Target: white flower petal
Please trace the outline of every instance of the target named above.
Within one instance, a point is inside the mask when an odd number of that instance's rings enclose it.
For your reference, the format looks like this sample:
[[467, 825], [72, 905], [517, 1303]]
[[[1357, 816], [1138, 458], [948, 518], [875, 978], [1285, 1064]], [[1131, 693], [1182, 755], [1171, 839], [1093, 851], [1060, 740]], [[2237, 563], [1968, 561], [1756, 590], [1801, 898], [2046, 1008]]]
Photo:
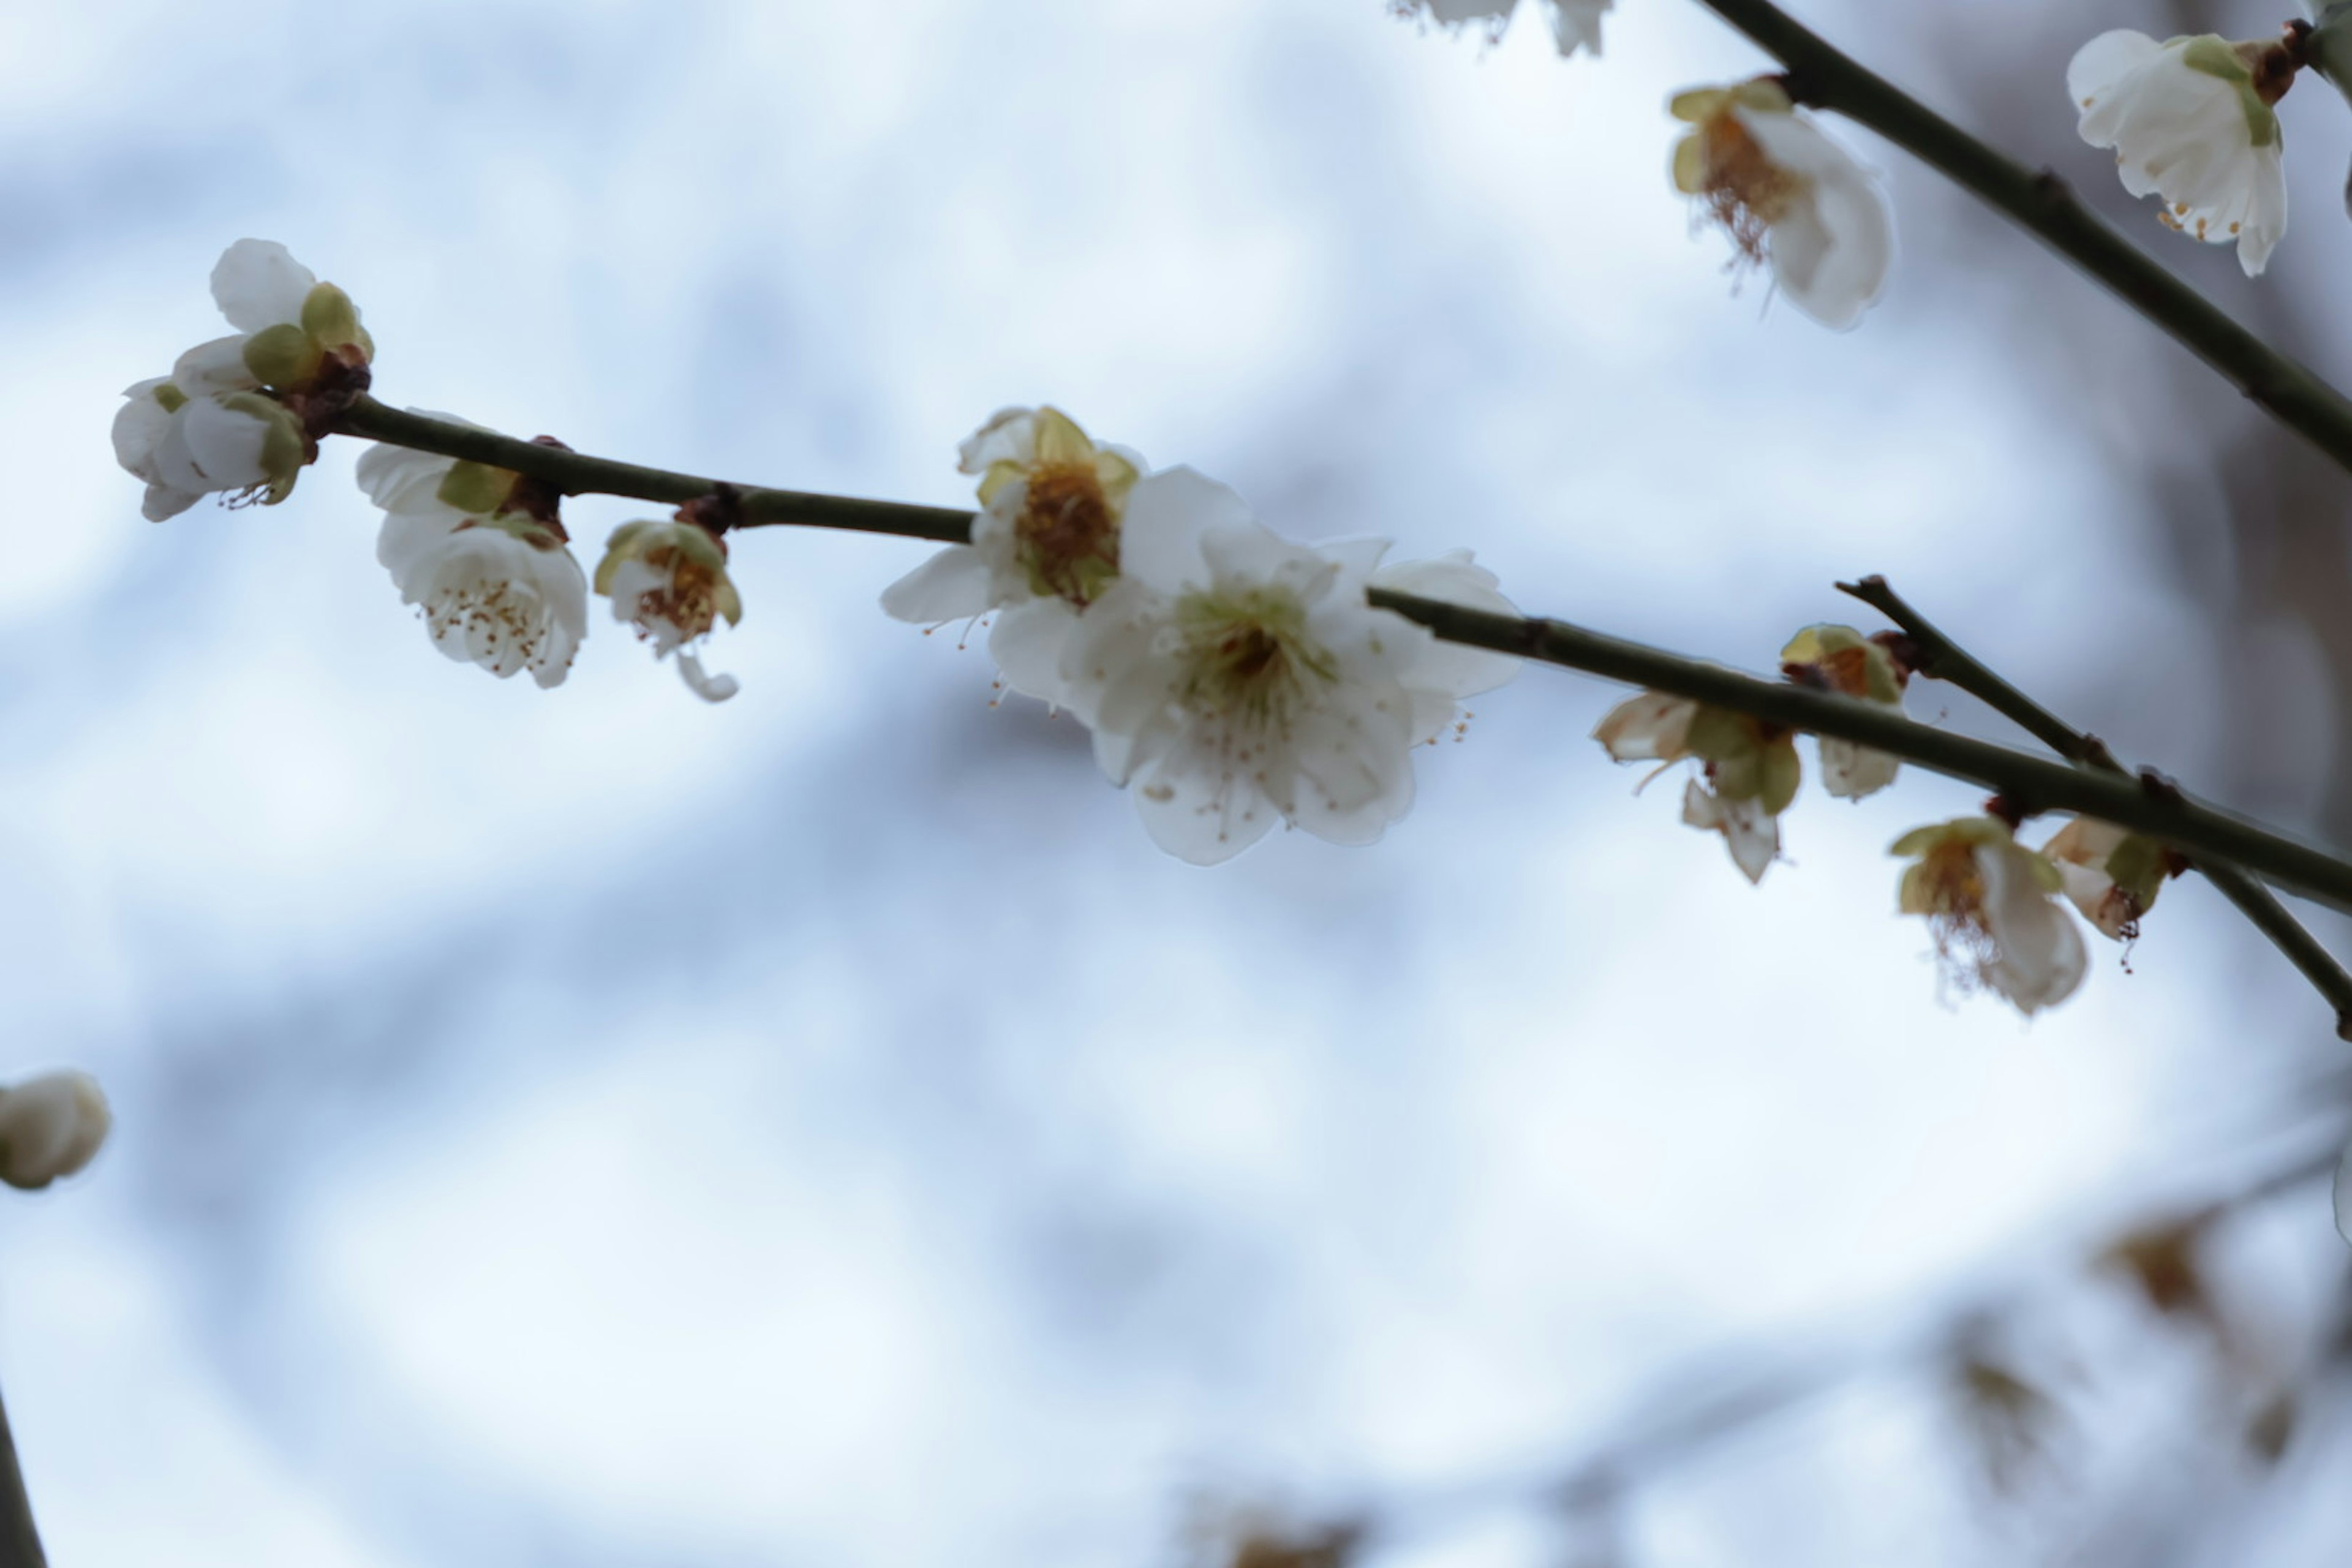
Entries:
[[1076, 608], [1061, 598], [1032, 598], [1002, 610], [990, 636], [989, 649], [1008, 688], [1055, 706], [1066, 706], [1067, 681], [1063, 673], [1064, 658], [1081, 617]]
[[902, 622], [929, 626], [974, 618], [987, 613], [992, 603], [991, 568], [980, 552], [971, 546], [948, 545], [885, 590], [880, 602], [885, 613]]
[[1245, 501], [1231, 488], [1181, 465], [1139, 479], [1129, 499], [1120, 542], [1121, 574], [1159, 593], [1171, 595], [1206, 584], [1209, 571], [1202, 554], [1202, 536], [1212, 530], [1255, 528], [1258, 526]]
[[254, 333], [278, 324], [299, 321], [304, 301], [318, 281], [314, 274], [293, 258], [284, 245], [247, 237], [236, 242], [222, 255], [210, 279], [213, 295], [224, 316], [242, 332]]
[[[239, 490], [266, 482], [269, 477], [262, 460], [268, 427], [258, 416], [225, 407], [213, 397], [195, 397], [180, 411], [178, 426], [189, 468], [200, 482], [191, 487], [167, 470], [164, 480], [176, 488], [213, 490]], [[164, 450], [175, 457], [179, 454], [168, 443]]]
[[2087, 969], [2087, 951], [2071, 913], [2045, 890], [2033, 870], [2033, 853], [2011, 843], [1980, 844], [1973, 854], [1984, 887], [1983, 906], [1986, 927], [1999, 951], [1985, 976], [1994, 988], [2029, 1016], [2039, 1009], [2063, 1002], [2079, 985]]
[[261, 384], [247, 367], [243, 353], [246, 338], [240, 334], [215, 339], [186, 351], [175, 363], [171, 380], [190, 395], [254, 390]]
[[1900, 759], [1892, 754], [1825, 735], [1818, 743], [1825, 792], [1834, 797], [1860, 800], [1892, 784], [1899, 773]]

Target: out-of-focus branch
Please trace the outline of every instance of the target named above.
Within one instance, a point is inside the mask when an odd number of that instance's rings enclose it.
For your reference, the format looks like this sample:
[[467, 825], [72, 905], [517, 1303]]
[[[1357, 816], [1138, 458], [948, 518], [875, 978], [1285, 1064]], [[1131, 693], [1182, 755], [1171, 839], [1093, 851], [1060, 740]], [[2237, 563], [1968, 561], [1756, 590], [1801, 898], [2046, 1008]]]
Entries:
[[30, 1506], [4, 1404], [0, 1404], [0, 1568], [46, 1568], [46, 1559], [34, 1524]]
[[[2120, 775], [2126, 772], [2098, 738], [2074, 729], [1967, 652], [1895, 593], [1883, 577], [1875, 575], [1837, 585], [1841, 591], [1877, 609], [1904, 631], [1912, 643], [1910, 663], [1916, 672], [1970, 692], [2076, 765]], [[2191, 853], [2190, 863], [2294, 963], [2336, 1013], [2337, 1037], [2352, 1041], [2352, 977], [2260, 880], [2236, 865]]]
[[[1868, 702], [1767, 679], [1556, 620], [1498, 614], [1378, 588], [1370, 600], [1421, 624], [1444, 639], [1573, 668], [1727, 709], [1790, 729], [1851, 741], [1999, 792], [2023, 812], [2065, 811], [2095, 817], [2197, 854], [2231, 861], [2335, 907], [2352, 913], [2352, 862], [2197, 802], [2158, 775], [2110, 776], [1919, 724]], [[395, 410], [362, 396], [339, 422], [341, 431], [506, 468], [545, 480], [568, 494], [602, 493], [678, 504], [721, 491], [721, 481], [612, 461]], [[966, 542], [974, 513], [954, 510], [734, 485], [734, 504], [745, 526], [792, 523], [954, 542]]]
[[2307, 367], [2264, 342], [2085, 208], [2053, 171], [2028, 169], [1939, 115], [1805, 27], [1769, 0], [1699, 0], [1778, 59], [1787, 70], [1790, 95], [1800, 103], [1840, 112], [1885, 136], [2027, 229], [2201, 359], [2282, 423], [2304, 436], [2341, 468], [2352, 472], [2352, 401]]

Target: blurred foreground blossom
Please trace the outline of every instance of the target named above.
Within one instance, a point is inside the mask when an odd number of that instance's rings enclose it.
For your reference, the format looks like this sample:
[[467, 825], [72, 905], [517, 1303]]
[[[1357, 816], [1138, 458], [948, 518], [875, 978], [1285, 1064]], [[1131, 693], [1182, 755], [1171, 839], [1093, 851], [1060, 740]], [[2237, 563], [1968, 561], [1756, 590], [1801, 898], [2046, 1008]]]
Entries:
[[1663, 765], [1688, 758], [1700, 761], [1703, 770], [1685, 785], [1682, 819], [1690, 826], [1722, 834], [1736, 865], [1752, 883], [1759, 882], [1780, 852], [1778, 816], [1792, 802], [1802, 775], [1793, 732], [1743, 715], [1662, 693], [1645, 691], [1619, 704], [1602, 718], [1593, 735], [1618, 762], [1654, 761]]
[[[1877, 704], [1900, 714], [1909, 672], [1883, 642], [1865, 637], [1854, 628], [1835, 625], [1818, 625], [1802, 629], [1780, 652], [1784, 675], [1801, 683]], [[1835, 798], [1861, 799], [1892, 784], [1900, 770], [1897, 757], [1834, 737], [1822, 736], [1818, 742], [1824, 790]]]
[[736, 694], [740, 685], [732, 676], [708, 674], [696, 649], [722, 616], [730, 626], [741, 622], [741, 599], [727, 571], [727, 546], [719, 535], [691, 520], [667, 521], [640, 521], [625, 524], [613, 534], [594, 578], [595, 592], [611, 597], [614, 619], [634, 626], [659, 658], [674, 654], [684, 683], [709, 702], [724, 701]]
[[108, 1135], [111, 1123], [110, 1108], [96, 1080], [85, 1073], [68, 1070], [41, 1075], [0, 1091], [0, 1181], [22, 1189], [37, 1190], [60, 1178], [75, 1174], [87, 1166]]
[[1460, 699], [1509, 680], [1516, 658], [1438, 643], [1426, 628], [1366, 603], [1367, 588], [1386, 585], [1487, 609], [1511, 610], [1491, 575], [1464, 553], [1380, 571], [1386, 541], [1362, 541], [1313, 547], [1286, 542], [1260, 524], [1235, 491], [1185, 467], [1153, 473], [1137, 484], [1127, 510], [1120, 577], [1081, 616], [1063, 667], [1072, 707], [1093, 729], [1096, 759], [1114, 784], [1132, 784], [1145, 828], [1162, 848], [1197, 865], [1222, 862], [1260, 838], [1278, 818], [1338, 844], [1370, 844], [1411, 806], [1414, 786], [1409, 752], [1458, 721]]
[[2242, 269], [2250, 277], [2260, 274], [2285, 228], [2287, 215], [2281, 128], [2273, 106], [2292, 84], [2297, 66], [2286, 46], [2273, 42], [2232, 43], [2212, 34], [2158, 41], [2133, 30], [2115, 30], [2095, 37], [2077, 51], [2068, 68], [2066, 86], [2079, 110], [2079, 132], [2088, 143], [2116, 150], [2122, 184], [2133, 196], [2160, 195], [2166, 204], [2158, 216], [2168, 226], [2207, 243], [2235, 243]]
[[2104, 822], [2079, 817], [2068, 823], [2043, 846], [2041, 853], [2054, 865], [2067, 897], [2096, 929], [2114, 940], [2137, 938], [2139, 920], [2154, 903], [2164, 880], [2188, 868], [2184, 858], [2158, 841]]
[[1948, 974], [1964, 989], [1990, 988], [2027, 1015], [2063, 1001], [2079, 985], [2086, 970], [2087, 952], [2072, 918], [2056, 898], [2063, 887], [2058, 871], [2045, 857], [2017, 844], [2007, 824], [1986, 815], [1916, 829], [1897, 840], [1890, 852], [1916, 859], [1900, 879], [1900, 912], [1926, 916]]
[[1821, 130], [1811, 117], [1797, 108], [1778, 79], [1764, 77], [1727, 88], [1685, 90], [1668, 106], [1675, 118], [1694, 127], [1675, 149], [1671, 172], [1679, 191], [1698, 200], [1736, 247], [1735, 264], [1770, 265], [1776, 285], [1804, 315], [1831, 329], [1849, 329], [1883, 293], [1893, 258], [1892, 211], [1874, 173]]
[[[478, 665], [502, 679], [527, 669], [543, 689], [562, 683], [586, 631], [586, 581], [549, 503], [544, 517], [534, 514], [535, 491], [526, 479], [511, 471], [379, 443], [362, 456], [355, 468], [360, 486], [386, 514], [378, 537], [377, 555], [408, 604], [418, 605], [436, 647], [450, 658]], [[425, 416], [466, 425], [451, 415]]]
[[160, 521], [188, 509], [207, 493], [278, 503], [291, 492], [300, 468], [315, 456], [314, 437], [303, 417], [314, 400], [323, 408], [366, 385], [374, 347], [347, 294], [331, 283], [322, 283], [277, 243], [245, 238], [228, 247], [210, 279], [215, 301], [236, 332], [197, 345], [182, 355], [170, 376], [141, 382], [127, 389], [111, 432], [119, 464], [148, 485], [142, 510]]
[[1058, 706], [1066, 700], [1060, 672], [1061, 658], [1080, 610], [1104, 591], [1119, 572], [1119, 539], [1127, 500], [1143, 468], [1141, 457], [1126, 447], [1096, 443], [1068, 416], [1053, 407], [1002, 409], [961, 445], [959, 471], [981, 477], [977, 491], [983, 510], [972, 525], [971, 545], [950, 545], [884, 592], [882, 606], [894, 618], [929, 626], [996, 613], [990, 652], [1011, 689]]
[[[1580, 47], [1597, 57], [1601, 52], [1601, 19], [1612, 7], [1615, 0], [1528, 0], [1531, 7], [1538, 5], [1547, 12], [1560, 55], [1572, 56]], [[1484, 23], [1490, 38], [1499, 38], [1517, 7], [1518, 0], [1392, 0], [1391, 11], [1402, 16], [1424, 16], [1439, 25], [1457, 28], [1471, 23]]]

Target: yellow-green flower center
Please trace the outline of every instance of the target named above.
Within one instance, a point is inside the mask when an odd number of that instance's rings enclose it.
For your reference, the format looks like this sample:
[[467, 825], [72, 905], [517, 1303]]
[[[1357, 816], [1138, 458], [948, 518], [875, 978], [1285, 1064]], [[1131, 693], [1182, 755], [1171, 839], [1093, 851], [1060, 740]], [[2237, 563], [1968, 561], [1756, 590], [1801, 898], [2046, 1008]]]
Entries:
[[1023, 510], [1014, 523], [1021, 561], [1029, 573], [1033, 590], [1042, 595], [1058, 596], [1082, 607], [1096, 598], [1118, 570], [1119, 520], [1093, 460], [1041, 463], [1029, 474]]
[[1176, 616], [1185, 668], [1180, 700], [1198, 713], [1223, 717], [1260, 733], [1283, 729], [1313, 698], [1318, 689], [1339, 679], [1338, 661], [1308, 635], [1305, 610], [1295, 595], [1274, 588], [1257, 587], [1233, 594], [1196, 593], [1179, 601]]

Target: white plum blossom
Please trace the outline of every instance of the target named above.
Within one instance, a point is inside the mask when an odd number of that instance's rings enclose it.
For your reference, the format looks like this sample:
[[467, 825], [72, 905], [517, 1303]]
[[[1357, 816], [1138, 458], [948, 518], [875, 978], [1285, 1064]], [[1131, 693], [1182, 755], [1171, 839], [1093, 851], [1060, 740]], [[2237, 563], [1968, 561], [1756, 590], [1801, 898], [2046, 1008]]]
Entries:
[[316, 455], [303, 415], [364, 390], [374, 347], [347, 294], [332, 284], [323, 283], [275, 242], [244, 238], [227, 248], [212, 272], [214, 300], [235, 331], [198, 345], [182, 355], [170, 376], [140, 382], [127, 389], [112, 431], [118, 463], [149, 486], [142, 510], [154, 521], [174, 516], [211, 492], [275, 504], [289, 494], [300, 468]]
[[2028, 1016], [2069, 997], [2084, 978], [2088, 954], [2073, 918], [2057, 896], [2063, 889], [2059, 872], [2045, 857], [2017, 844], [2010, 826], [1996, 817], [1985, 815], [1916, 830], [1897, 840], [1890, 852], [1916, 860], [1903, 873], [1899, 892], [1900, 911], [1927, 917], [1948, 977], [1961, 989], [1990, 988]]
[[2234, 44], [2215, 35], [2176, 37], [2161, 43], [2135, 30], [2116, 30], [2095, 37], [2076, 52], [2067, 70], [2067, 88], [2079, 111], [2079, 132], [2091, 145], [2116, 150], [2122, 184], [2135, 196], [2159, 195], [2165, 204], [2158, 215], [2166, 225], [2207, 243], [2235, 244], [2241, 268], [2249, 276], [2259, 275], [2285, 228], [2287, 214], [2281, 127], [2273, 106], [2291, 85], [2297, 68], [2292, 54], [2276, 43]]
[[[1802, 629], [1780, 654], [1784, 674], [1802, 684], [1848, 696], [1900, 712], [1909, 672], [1883, 642], [1868, 638], [1850, 626], [1821, 624]], [[1899, 758], [1852, 742], [1824, 735], [1818, 740], [1824, 790], [1833, 797], [1860, 800], [1893, 784], [1899, 772]]]
[[1242, 851], [1281, 820], [1338, 844], [1370, 844], [1411, 806], [1414, 788], [1410, 752], [1460, 721], [1460, 700], [1511, 679], [1516, 658], [1440, 644], [1427, 629], [1365, 600], [1373, 585], [1508, 612], [1494, 578], [1465, 553], [1381, 570], [1383, 540], [1304, 546], [1282, 540], [1259, 523], [1235, 491], [1184, 467], [1141, 479], [1127, 503], [1119, 576], [1084, 611], [1061, 667], [1072, 707], [1092, 725], [1096, 759], [1112, 783], [1131, 787], [1146, 830], [1163, 849], [1196, 865], [1216, 864]]
[[971, 544], [949, 546], [884, 592], [882, 605], [895, 618], [922, 625], [971, 620], [994, 612], [989, 648], [1011, 689], [1052, 703], [1067, 702], [1059, 675], [1062, 654], [1080, 613], [1118, 573], [1120, 529], [1127, 501], [1143, 466], [1139, 455], [1124, 447], [1096, 443], [1067, 416], [1049, 407], [1002, 409], [961, 445], [959, 471], [978, 476], [982, 511], [972, 525]]
[[674, 654], [683, 681], [703, 700], [715, 703], [732, 698], [740, 688], [733, 676], [708, 674], [696, 651], [721, 616], [731, 626], [739, 624], [743, 613], [740, 594], [726, 571], [727, 549], [722, 538], [696, 521], [682, 519], [669, 521], [640, 521], [625, 524], [614, 533], [594, 576], [595, 591], [611, 598], [615, 619], [633, 627], [653, 648], [657, 658]]
[[110, 1110], [98, 1083], [86, 1073], [68, 1070], [44, 1074], [0, 1090], [0, 1181], [22, 1189], [36, 1190], [85, 1169], [102, 1144], [111, 1126]]
[[2187, 868], [2187, 859], [2155, 840], [2099, 820], [2078, 817], [2068, 823], [2042, 846], [2041, 853], [2055, 866], [2066, 897], [2096, 929], [2113, 940], [2128, 941], [2137, 938], [2139, 919], [2153, 906], [2164, 879]]
[[[1460, 28], [1470, 24], [1482, 24], [1489, 38], [1498, 40], [1517, 8], [1518, 0], [1391, 0], [1391, 11], [1401, 16], [1423, 16], [1444, 26]], [[1564, 57], [1573, 56], [1580, 47], [1597, 57], [1601, 53], [1601, 19], [1612, 7], [1615, 0], [1529, 0], [1531, 7], [1538, 5], [1547, 13], [1558, 50]]]
[[1745, 716], [1661, 692], [1644, 691], [1615, 706], [1597, 725], [1593, 737], [1619, 762], [1655, 762], [1663, 768], [1689, 758], [1703, 764], [1685, 787], [1682, 818], [1686, 825], [1722, 835], [1736, 865], [1751, 883], [1759, 882], [1780, 854], [1779, 816], [1793, 800], [1802, 775], [1792, 732]]
[[586, 578], [551, 511], [545, 520], [532, 515], [518, 500], [521, 477], [510, 471], [380, 443], [362, 455], [356, 467], [360, 485], [386, 514], [377, 541], [377, 554], [407, 604], [417, 605], [436, 647], [452, 659], [476, 664], [502, 679], [527, 670], [543, 689], [562, 683], [586, 631]]
[[1893, 258], [1893, 218], [1876, 174], [1798, 109], [1780, 81], [1768, 76], [1724, 89], [1690, 89], [1671, 100], [1670, 113], [1694, 127], [1674, 150], [1674, 183], [1722, 226], [1736, 247], [1735, 265], [1769, 263], [1776, 286], [1804, 315], [1832, 330], [1849, 329], [1882, 294]]

